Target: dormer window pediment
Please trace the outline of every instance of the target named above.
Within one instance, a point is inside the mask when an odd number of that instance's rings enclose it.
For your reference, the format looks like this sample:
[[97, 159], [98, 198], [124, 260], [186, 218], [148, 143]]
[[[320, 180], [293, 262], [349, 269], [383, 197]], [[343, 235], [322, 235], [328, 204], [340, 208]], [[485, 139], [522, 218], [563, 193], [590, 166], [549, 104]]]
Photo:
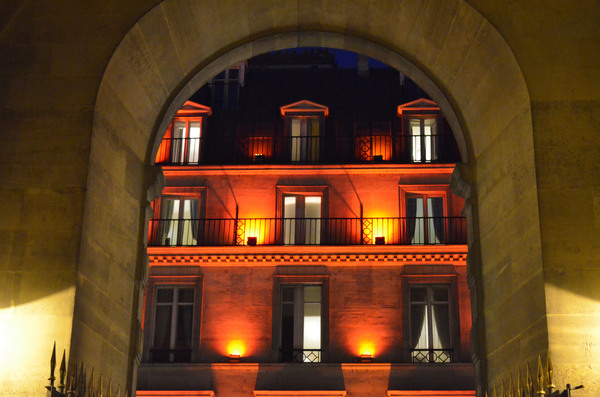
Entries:
[[398, 106], [397, 111], [397, 115], [401, 117], [405, 114], [413, 114], [417, 113], [426, 114], [435, 114], [440, 112], [439, 106], [433, 101], [423, 98], [418, 99]]
[[208, 106], [203, 105], [190, 101], [186, 101], [182, 107], [178, 111], [176, 117], [204, 117], [212, 115], [212, 108]]
[[329, 115], [329, 110], [327, 106], [318, 104], [314, 102], [307, 100], [302, 100], [281, 107], [280, 110], [282, 116], [321, 116], [325, 117]]

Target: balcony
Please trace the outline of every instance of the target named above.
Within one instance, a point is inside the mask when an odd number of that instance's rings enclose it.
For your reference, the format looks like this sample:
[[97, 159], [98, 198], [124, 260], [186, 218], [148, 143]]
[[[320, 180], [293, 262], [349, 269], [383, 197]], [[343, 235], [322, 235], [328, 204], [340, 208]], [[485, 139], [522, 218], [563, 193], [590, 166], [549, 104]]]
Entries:
[[391, 218], [253, 218], [227, 219], [150, 219], [149, 232], [149, 246], [229, 246], [252, 245], [410, 245], [442, 245], [466, 243], [466, 217], [405, 217]]
[[218, 137], [198, 138], [163, 138], [155, 163], [163, 165], [278, 164], [334, 164], [389, 163], [405, 164], [420, 163], [452, 163], [460, 161], [453, 136], [442, 135], [396, 135], [386, 134], [378, 135], [373, 134], [347, 137], [339, 136], [251, 136], [231, 138]]

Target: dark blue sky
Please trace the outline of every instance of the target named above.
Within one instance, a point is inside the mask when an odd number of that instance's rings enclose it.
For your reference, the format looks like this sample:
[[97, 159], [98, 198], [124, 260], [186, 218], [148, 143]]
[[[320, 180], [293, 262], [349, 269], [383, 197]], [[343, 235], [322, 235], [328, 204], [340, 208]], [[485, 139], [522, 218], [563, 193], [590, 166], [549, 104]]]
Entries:
[[[335, 55], [335, 59], [337, 63], [340, 68], [357, 68], [357, 53], [342, 50], [332, 49]], [[385, 68], [389, 67], [389, 66], [377, 60], [370, 58], [369, 64], [370, 68]]]

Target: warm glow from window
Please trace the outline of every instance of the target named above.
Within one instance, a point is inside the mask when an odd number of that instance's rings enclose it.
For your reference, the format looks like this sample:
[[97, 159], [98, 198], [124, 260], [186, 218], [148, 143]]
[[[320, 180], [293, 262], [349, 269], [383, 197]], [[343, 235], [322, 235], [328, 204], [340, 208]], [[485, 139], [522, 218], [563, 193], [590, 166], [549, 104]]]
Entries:
[[243, 357], [246, 351], [246, 347], [244, 342], [240, 340], [233, 340], [235, 341], [230, 341], [227, 345], [226, 351], [229, 356], [236, 356]]

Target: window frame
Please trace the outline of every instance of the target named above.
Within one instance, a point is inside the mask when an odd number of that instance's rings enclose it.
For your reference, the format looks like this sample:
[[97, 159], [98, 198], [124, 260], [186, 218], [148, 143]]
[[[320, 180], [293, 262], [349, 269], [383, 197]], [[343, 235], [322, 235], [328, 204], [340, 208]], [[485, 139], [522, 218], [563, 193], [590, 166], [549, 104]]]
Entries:
[[[206, 117], [200, 116], [187, 116], [184, 115], [180, 116], [175, 116], [170, 125], [170, 132], [172, 141], [171, 146], [171, 152], [169, 155], [173, 164], [201, 164], [203, 155], [202, 152], [203, 147], [202, 143], [204, 135]], [[200, 125], [200, 134], [198, 138], [198, 159], [194, 162], [190, 161], [189, 157], [190, 129], [190, 124], [197, 121]], [[185, 138], [175, 138], [175, 125], [179, 122], [185, 123]], [[173, 156], [174, 139], [183, 139], [183, 145], [180, 145], [179, 150], [184, 151], [179, 153], [179, 158], [174, 161]], [[180, 160], [182, 156], [184, 160]]]
[[287, 285], [321, 285], [321, 350], [320, 363], [327, 363], [329, 347], [329, 315], [330, 311], [329, 307], [330, 299], [330, 280], [328, 275], [274, 275], [273, 288], [272, 329], [272, 345], [271, 360], [274, 362], [281, 362], [280, 358], [282, 322], [282, 308], [281, 287]]
[[[276, 219], [281, 220], [281, 231], [277, 233], [277, 239], [282, 242], [285, 240], [283, 227], [284, 221], [284, 197], [289, 196], [302, 196], [306, 197], [315, 196], [321, 197], [321, 214], [320, 219], [328, 218], [329, 210], [329, 199], [328, 194], [329, 186], [325, 185], [302, 186], [276, 185], [276, 202], [275, 215]], [[327, 232], [327, 222], [321, 222], [320, 233], [320, 240], [318, 245], [322, 245], [323, 239]], [[289, 246], [300, 245], [305, 245], [303, 244], [292, 244]]]
[[[410, 290], [412, 286], [425, 286], [429, 287], [434, 286], [444, 285], [448, 286], [449, 292], [448, 299], [450, 342], [452, 353], [452, 358], [450, 363], [455, 363], [460, 361], [461, 353], [461, 327], [459, 310], [458, 279], [458, 275], [454, 274], [435, 274], [431, 275], [419, 274], [413, 275], [403, 275], [401, 283], [402, 313], [402, 328], [403, 332], [402, 353], [402, 358], [404, 362], [416, 364], [440, 364], [433, 362], [412, 362], [411, 351], [412, 342], [411, 337], [411, 309]], [[425, 273], [428, 266], [417, 266]]]
[[149, 363], [159, 363], [170, 364], [177, 363], [177, 361], [152, 361], [152, 351], [154, 347], [154, 341], [156, 326], [156, 298], [158, 289], [163, 288], [194, 288], [194, 295], [192, 315], [191, 348], [190, 362], [197, 362], [199, 358], [201, 335], [203, 288], [203, 276], [199, 274], [181, 275], [172, 275], [176, 273], [182, 273], [181, 269], [176, 269], [160, 268], [161, 274], [150, 274], [144, 296], [144, 309], [142, 322], [144, 331], [143, 361]]
[[[407, 219], [407, 199], [412, 198], [419, 197], [423, 198], [424, 207], [426, 207], [426, 199], [432, 197], [441, 197], [443, 200], [443, 218], [451, 217], [451, 210], [453, 207], [452, 199], [453, 195], [449, 184], [437, 184], [433, 185], [399, 185], [399, 213], [401, 219]], [[407, 242], [407, 244], [412, 245], [408, 240], [407, 231], [403, 227], [403, 240]], [[428, 236], [425, 236], [425, 244], [431, 244], [427, 242]], [[440, 243], [442, 246], [446, 242]], [[417, 246], [421, 244], [413, 244]], [[444, 234], [446, 235], [446, 229]]]
[[[163, 203], [165, 199], [178, 200], [198, 200], [198, 219], [205, 219], [207, 196], [207, 190], [205, 186], [174, 187], [168, 186], [163, 189], [160, 197], [153, 201], [153, 220], [171, 219], [169, 218], [163, 218], [161, 213], [163, 210]], [[153, 222], [149, 231], [149, 241], [153, 242], [158, 241], [160, 242], [154, 245], [169, 247], [174, 246], [180, 246], [179, 243], [181, 231], [178, 231], [178, 241], [174, 244], [167, 245], [162, 243], [162, 239], [159, 235], [161, 228], [160, 222]], [[200, 240], [201, 231], [199, 230], [196, 246]], [[180, 218], [180, 220], [186, 220], [186, 218]], [[203, 222], [200, 222], [199, 229], [200, 227]]]

